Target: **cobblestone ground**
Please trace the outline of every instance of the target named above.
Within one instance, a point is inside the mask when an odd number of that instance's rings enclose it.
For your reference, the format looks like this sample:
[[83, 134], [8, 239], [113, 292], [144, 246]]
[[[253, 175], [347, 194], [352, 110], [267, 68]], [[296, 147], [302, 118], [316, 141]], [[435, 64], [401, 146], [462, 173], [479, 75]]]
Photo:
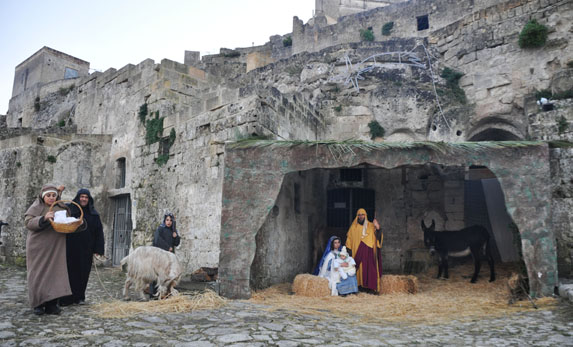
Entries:
[[[417, 345], [445, 346], [573, 346], [573, 306], [565, 300], [557, 308], [510, 315], [503, 318], [475, 320], [471, 322], [453, 322], [437, 325], [417, 325], [400, 323], [352, 324], [350, 319], [328, 319], [286, 311], [270, 311], [263, 306], [241, 301], [232, 301], [223, 308], [190, 313], [145, 315], [139, 317], [107, 319], [100, 318], [91, 311], [89, 305], [64, 307], [60, 316], [35, 316], [27, 303], [25, 269], [0, 265], [0, 346], [92, 346], [219, 346], [223, 345], [242, 346], [304, 346], [308, 345], [333, 346]], [[123, 274], [117, 269], [106, 268], [98, 271], [104, 285], [100, 284], [93, 270], [88, 289], [88, 301], [92, 303], [109, 299], [109, 295], [118, 297], [124, 280]]]

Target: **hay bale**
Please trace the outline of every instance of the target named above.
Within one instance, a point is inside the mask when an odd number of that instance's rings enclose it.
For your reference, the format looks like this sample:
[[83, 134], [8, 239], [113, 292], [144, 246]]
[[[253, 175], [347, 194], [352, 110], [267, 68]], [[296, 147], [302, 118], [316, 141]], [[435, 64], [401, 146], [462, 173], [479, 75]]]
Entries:
[[330, 290], [328, 286], [329, 281], [325, 278], [308, 274], [298, 274], [293, 281], [292, 290], [296, 295], [304, 296], [309, 297], [325, 297], [330, 296]]
[[529, 298], [529, 286], [528, 279], [520, 275], [520, 274], [513, 272], [507, 282], [507, 286], [509, 291], [509, 300], [508, 302], [510, 305], [518, 301], [524, 300]]
[[216, 281], [218, 277], [218, 268], [202, 267], [190, 274], [190, 279], [191, 281], [202, 282], [207, 282]]
[[406, 276], [400, 275], [383, 275], [381, 278], [381, 294], [404, 293], [412, 294], [416, 294], [419, 290], [418, 285], [418, 279], [414, 276], [410, 275]]

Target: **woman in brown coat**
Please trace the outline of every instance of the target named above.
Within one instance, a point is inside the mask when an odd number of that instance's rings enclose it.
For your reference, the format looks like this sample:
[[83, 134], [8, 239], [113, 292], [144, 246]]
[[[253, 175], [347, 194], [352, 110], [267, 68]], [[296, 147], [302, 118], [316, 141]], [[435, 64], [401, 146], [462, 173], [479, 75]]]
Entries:
[[40, 195], [28, 209], [25, 214], [25, 225], [29, 230], [26, 243], [26, 259], [29, 303], [34, 309], [34, 313], [38, 315], [47, 314], [59, 314], [61, 310], [58, 305], [58, 298], [72, 294], [68, 278], [66, 259], [66, 234], [56, 232], [52, 227], [48, 219], [54, 219], [54, 212], [67, 209], [63, 203], [59, 203], [49, 212], [50, 206], [56, 201], [60, 199], [60, 194], [64, 186], [44, 185]]

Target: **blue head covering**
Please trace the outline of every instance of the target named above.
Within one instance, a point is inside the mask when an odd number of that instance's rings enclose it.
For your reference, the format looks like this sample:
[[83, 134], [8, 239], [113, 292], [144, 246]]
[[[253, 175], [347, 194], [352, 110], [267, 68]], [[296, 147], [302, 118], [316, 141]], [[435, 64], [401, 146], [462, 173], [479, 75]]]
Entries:
[[[328, 254], [330, 253], [332, 244], [335, 239], [341, 239], [337, 236], [333, 236], [329, 239], [322, 257], [318, 265], [315, 269], [313, 273], [314, 275], [318, 275], [323, 265], [325, 259]], [[341, 248], [341, 246], [339, 246], [338, 250], [342, 249]]]
[[171, 213], [168, 212], [164, 214], [163, 221], [160, 225], [160, 227], [163, 227], [168, 228], [165, 224], [165, 221], [167, 217], [170, 217], [172, 222], [172, 223], [171, 227], [169, 227], [171, 230], [176, 231], [176, 223], [175, 216]]

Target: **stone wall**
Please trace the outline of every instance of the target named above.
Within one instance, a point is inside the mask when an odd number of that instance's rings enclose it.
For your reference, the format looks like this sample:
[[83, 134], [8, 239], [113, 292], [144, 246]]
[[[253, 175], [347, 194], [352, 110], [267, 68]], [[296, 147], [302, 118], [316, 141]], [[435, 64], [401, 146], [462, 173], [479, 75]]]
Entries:
[[9, 111], [6, 118], [6, 123], [9, 128], [29, 128], [40, 129], [54, 126], [63, 121], [65, 125], [69, 125], [73, 124], [73, 115], [77, 94], [76, 85], [81, 82], [81, 78], [59, 80], [42, 84], [38, 84], [27, 89], [11, 99], [9, 105]]
[[315, 15], [325, 15], [333, 19], [336, 19], [340, 17], [366, 11], [375, 8], [387, 6], [391, 4], [407, 1], [405, 0], [315, 0]]
[[555, 148], [550, 151], [551, 157], [552, 200], [551, 202], [553, 227], [557, 241], [557, 249], [558, 269], [560, 277], [569, 278], [573, 276], [573, 218], [572, 214], [573, 208], [573, 149], [566, 147], [564, 148]]
[[[108, 164], [105, 159], [109, 150], [109, 144], [110, 138], [106, 136], [84, 135], [73, 135], [52, 137], [48, 135], [25, 135], [6, 139], [0, 141], [0, 162], [2, 173], [0, 192], [5, 197], [0, 204], [1, 215], [0, 219], [7, 221], [10, 225], [2, 230], [3, 245], [0, 251], [0, 256], [9, 261], [24, 264], [26, 236], [28, 232], [24, 225], [24, 213], [38, 195], [42, 185], [50, 183], [66, 185], [63, 199], [72, 199], [79, 188], [89, 188], [96, 202], [96, 208], [101, 211], [107, 211], [106, 186], [107, 173], [109, 169]], [[104, 230], [108, 232], [110, 225], [109, 220], [104, 220]]]
[[[551, 158], [552, 214], [553, 228], [555, 232], [557, 243], [558, 270], [561, 277], [569, 277], [573, 276], [573, 185], [571, 168], [573, 167], [573, 150], [566, 145], [562, 145], [556, 142], [555, 147], [550, 152]], [[548, 111], [543, 111], [540, 106], [533, 104], [527, 108], [533, 112], [528, 115], [529, 121], [529, 127], [528, 131], [531, 138], [551, 141], [573, 141], [573, 99], [551, 101], [555, 109]]]
[[[555, 73], [566, 68], [566, 63], [573, 59], [573, 51], [568, 43], [573, 15], [573, 4], [569, 1], [514, 0], [501, 3], [475, 12], [454, 23], [431, 33], [429, 40], [436, 45], [445, 65], [458, 70], [466, 74], [459, 83], [465, 91], [468, 101], [475, 104], [475, 115], [470, 121], [466, 130], [467, 138], [472, 139], [491, 129], [500, 129], [522, 139], [526, 138], [527, 122], [524, 113], [527, 97], [537, 90], [548, 88]], [[532, 17], [549, 28], [548, 42], [543, 47], [535, 49], [521, 49], [518, 45], [518, 35], [526, 23]]]
[[[313, 24], [304, 24], [299, 20], [293, 20], [293, 54], [306, 51], [313, 52], [338, 44], [360, 41], [360, 29], [372, 28], [375, 40], [382, 40], [399, 37], [401, 38], [426, 37], [428, 33], [441, 28], [466, 16], [474, 11], [484, 8], [496, 2], [495, 0], [469, 1], [442, 0], [438, 1], [411, 0], [404, 2], [398, 2], [394, 4], [339, 18], [336, 24], [324, 26], [328, 21], [319, 19], [320, 15], [316, 16]], [[418, 31], [416, 17], [428, 15], [429, 21], [429, 29]], [[394, 25], [390, 36], [382, 36], [382, 25], [393, 21]]]
[[313, 260], [313, 242], [317, 228], [324, 224], [323, 218], [326, 213], [325, 208], [326, 204], [325, 175], [324, 170], [311, 170], [309, 171], [291, 173], [285, 176], [275, 204], [258, 232], [256, 237], [257, 249], [251, 268], [251, 284], [253, 288], [264, 288], [277, 283], [291, 282], [296, 274], [312, 272]]
[[66, 67], [76, 71], [78, 77], [88, 76], [89, 71], [89, 63], [85, 61], [47, 47], [43, 47], [15, 68], [15, 75], [12, 93], [12, 98], [31, 88], [55, 81], [71, 77], [65, 75]]
[[[471, 149], [463, 144], [443, 144], [438, 148], [423, 143], [411, 144], [407, 148], [399, 144], [372, 145], [369, 150], [352, 147], [352, 151], [340, 152], [339, 143], [315, 143], [299, 144], [294, 142], [273, 144], [254, 143], [250, 146], [227, 146], [222, 196], [221, 237], [219, 265], [220, 291], [223, 295], [233, 298], [250, 297], [250, 265], [257, 251], [256, 234], [265, 221], [276, 200], [286, 174], [316, 168], [354, 167], [362, 163], [392, 169], [406, 165], [417, 166], [432, 163], [454, 168], [469, 165], [482, 165], [488, 167], [498, 178], [505, 195], [505, 203], [509, 214], [518, 227], [521, 234], [524, 260], [528, 270], [532, 295], [551, 295], [557, 282], [557, 272], [555, 240], [551, 227], [549, 176], [549, 155], [547, 146], [540, 143], [523, 144], [519, 146], [485, 143], [479, 148]], [[459, 176], [459, 171], [454, 169], [450, 179], [446, 174], [446, 183]], [[256, 184], [259, 189], [249, 189]]]

